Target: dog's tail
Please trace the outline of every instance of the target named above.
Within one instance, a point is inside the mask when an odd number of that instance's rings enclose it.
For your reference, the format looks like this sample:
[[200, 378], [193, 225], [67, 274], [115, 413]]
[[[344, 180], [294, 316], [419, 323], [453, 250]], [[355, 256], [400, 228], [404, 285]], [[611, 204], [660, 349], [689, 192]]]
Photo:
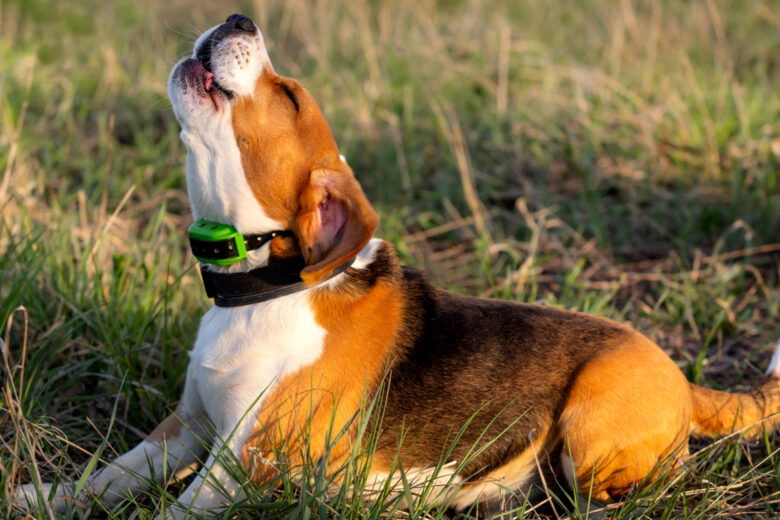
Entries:
[[780, 343], [778, 343], [763, 382], [748, 393], [733, 393], [718, 391], [691, 384], [693, 406], [692, 427], [692, 435], [703, 437], [715, 437], [743, 430], [746, 437], [755, 437], [761, 434], [764, 429], [770, 430], [780, 423]]

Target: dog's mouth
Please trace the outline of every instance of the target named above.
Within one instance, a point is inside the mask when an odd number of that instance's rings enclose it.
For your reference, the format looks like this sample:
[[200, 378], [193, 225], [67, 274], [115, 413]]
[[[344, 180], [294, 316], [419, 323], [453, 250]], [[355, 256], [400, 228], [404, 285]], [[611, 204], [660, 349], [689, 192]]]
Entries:
[[[225, 84], [232, 85], [235, 78], [230, 77], [230, 71], [234, 73], [243, 71], [249, 64], [251, 52], [250, 46], [247, 41], [256, 39], [259, 32], [251, 18], [240, 14], [234, 14], [226, 18], [226, 22], [218, 26], [208, 33], [195, 50], [193, 59], [199, 62], [205, 72], [202, 76], [203, 89], [213, 97], [221, 96], [231, 100], [237, 94]], [[220, 81], [219, 74], [225, 74], [224, 81]]]
[[183, 61], [180, 65], [181, 81], [185, 84], [200, 98], [210, 98], [216, 107], [223, 101], [232, 99], [232, 93], [222, 87], [216, 82], [213, 73], [199, 60], [194, 58], [190, 58]]
[[211, 62], [212, 41], [207, 41], [199, 48], [195, 59], [203, 68], [204, 73], [202, 77], [204, 89], [213, 99], [215, 95], [221, 95], [228, 99], [234, 98], [234, 93], [218, 83], [212, 71]]

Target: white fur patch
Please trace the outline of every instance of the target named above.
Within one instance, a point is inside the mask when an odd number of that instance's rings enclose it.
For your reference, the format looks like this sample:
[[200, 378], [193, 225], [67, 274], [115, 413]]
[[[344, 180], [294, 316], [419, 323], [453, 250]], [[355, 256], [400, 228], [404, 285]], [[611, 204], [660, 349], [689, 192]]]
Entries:
[[779, 340], [772, 357], [768, 368], [766, 374], [771, 377], [780, 378], [780, 342]]
[[384, 243], [384, 240], [372, 238], [358, 254], [351, 267], [357, 269], [365, 269], [374, 262], [377, 252]]
[[186, 162], [186, 172], [188, 192], [194, 221], [202, 218], [207, 220], [234, 225], [239, 232], [246, 234], [266, 232], [284, 228], [284, 224], [268, 217], [254, 196], [245, 176], [240, 157], [240, 153], [234, 138], [229, 118], [220, 118], [219, 124], [213, 126], [210, 132], [196, 132], [182, 129], [181, 138], [188, 150]]
[[369, 475], [361, 492], [362, 496], [369, 500], [374, 500], [382, 496], [389, 498], [409, 494], [413, 500], [413, 504], [405, 504], [405, 508], [416, 505], [440, 505], [447, 504], [462, 482], [461, 477], [456, 474], [457, 462], [451, 461], [438, 469], [434, 467], [424, 468], [413, 468], [402, 473], [396, 472], [391, 475], [385, 472], [376, 472]]
[[563, 450], [560, 461], [563, 473], [572, 488], [578, 492], [578, 484], [575, 478], [574, 471], [574, 467], [569, 454]]
[[493, 479], [482, 481], [471, 481], [469, 486], [459, 491], [452, 501], [450, 505], [456, 509], [464, 509], [471, 506], [478, 501], [482, 501], [495, 504], [500, 503], [505, 499], [507, 495], [512, 495], [518, 491], [522, 492], [536, 473], [536, 468], [532, 465], [526, 470], [510, 479]]
[[226, 38], [213, 47], [211, 58], [211, 66], [215, 81], [224, 88], [239, 96], [252, 96], [254, 91], [254, 85], [266, 66], [270, 67], [270, 62], [262, 36], [259, 30], [253, 35], [248, 35]]
[[197, 389], [206, 413], [220, 432], [233, 429], [250, 408], [260, 406], [262, 399], [261, 394], [268, 395], [273, 385], [285, 376], [317, 360], [321, 356], [326, 331], [316, 323], [314, 314], [309, 304], [309, 289], [287, 296], [256, 304], [232, 308], [212, 307], [203, 317], [194, 347], [190, 353], [192, 369], [187, 381]]

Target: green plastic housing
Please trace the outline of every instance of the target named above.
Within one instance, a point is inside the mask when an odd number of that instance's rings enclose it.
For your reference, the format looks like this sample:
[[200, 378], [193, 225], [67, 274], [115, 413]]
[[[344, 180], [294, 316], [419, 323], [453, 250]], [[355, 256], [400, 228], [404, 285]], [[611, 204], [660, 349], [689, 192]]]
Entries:
[[219, 259], [195, 257], [200, 261], [218, 265], [228, 265], [239, 262], [247, 257], [246, 245], [242, 234], [237, 231], [233, 226], [200, 219], [189, 227], [188, 232], [189, 236], [202, 241], [213, 242], [219, 242], [231, 240], [234, 242], [236, 255], [232, 257]]

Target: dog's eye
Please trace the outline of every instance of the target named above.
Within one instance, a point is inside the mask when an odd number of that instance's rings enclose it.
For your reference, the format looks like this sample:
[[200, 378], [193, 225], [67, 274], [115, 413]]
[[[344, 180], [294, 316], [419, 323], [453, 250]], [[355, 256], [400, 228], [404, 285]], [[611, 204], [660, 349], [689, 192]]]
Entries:
[[282, 90], [292, 102], [295, 108], [296, 112], [300, 111], [299, 110], [299, 106], [297, 101], [292, 91], [289, 86], [283, 83], [279, 83], [279, 85]]

